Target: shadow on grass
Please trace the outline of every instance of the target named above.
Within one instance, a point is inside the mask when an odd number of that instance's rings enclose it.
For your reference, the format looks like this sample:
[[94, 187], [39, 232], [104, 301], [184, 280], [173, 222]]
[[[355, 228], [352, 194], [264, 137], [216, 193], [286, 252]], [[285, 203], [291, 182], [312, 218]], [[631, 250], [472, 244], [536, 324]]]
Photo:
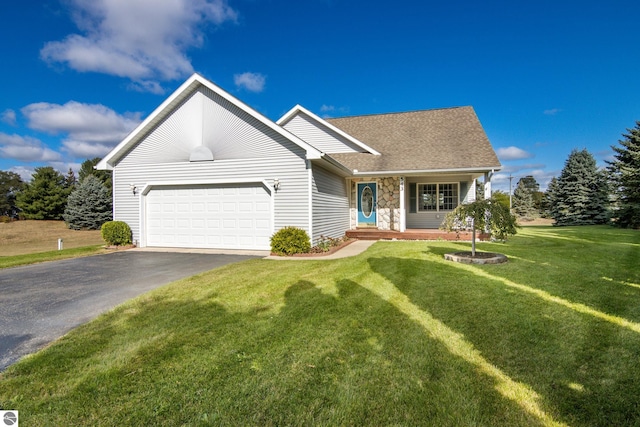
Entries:
[[[561, 304], [549, 298], [542, 298], [538, 290], [525, 286], [507, 286], [501, 277], [505, 269], [461, 268], [457, 265], [418, 259], [382, 258], [369, 258], [371, 269], [383, 276], [407, 299], [406, 306], [413, 306], [450, 330], [462, 335], [448, 340], [452, 347], [457, 339], [462, 347], [465, 342], [484, 359], [513, 381], [530, 386], [540, 398], [540, 405], [558, 420], [573, 425], [635, 425], [640, 417], [640, 373], [636, 368], [638, 351], [640, 347], [640, 334], [628, 325], [638, 325], [631, 322], [621, 324], [576, 310], [571, 301]], [[439, 255], [440, 248], [430, 248], [430, 252]], [[489, 270], [492, 274], [477, 274]]]
[[0, 405], [19, 410], [25, 425], [180, 425], [184, 424], [247, 425], [522, 425], [543, 425], [543, 421], [500, 393], [495, 379], [451, 352], [446, 343], [428, 333], [402, 310], [368, 289], [366, 285], [345, 279], [336, 283], [338, 296], [326, 294], [312, 282], [302, 280], [286, 288], [284, 306], [278, 311], [262, 305], [246, 312], [228, 312], [213, 293], [202, 299], [172, 299], [155, 293], [132, 304], [127, 304], [64, 337], [60, 342], [9, 369], [0, 384]]

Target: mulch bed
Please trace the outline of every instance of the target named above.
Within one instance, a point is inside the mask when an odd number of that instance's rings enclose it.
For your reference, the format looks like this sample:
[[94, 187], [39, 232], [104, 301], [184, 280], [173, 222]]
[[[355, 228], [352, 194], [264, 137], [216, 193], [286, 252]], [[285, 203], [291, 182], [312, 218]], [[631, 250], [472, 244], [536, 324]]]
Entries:
[[358, 239], [348, 239], [343, 242], [339, 245], [331, 248], [325, 252], [314, 252], [299, 254], [288, 255], [284, 255], [273, 253], [269, 254], [272, 256], [291, 257], [293, 258], [296, 257], [323, 257], [332, 254], [337, 251], [343, 248], [357, 240]]

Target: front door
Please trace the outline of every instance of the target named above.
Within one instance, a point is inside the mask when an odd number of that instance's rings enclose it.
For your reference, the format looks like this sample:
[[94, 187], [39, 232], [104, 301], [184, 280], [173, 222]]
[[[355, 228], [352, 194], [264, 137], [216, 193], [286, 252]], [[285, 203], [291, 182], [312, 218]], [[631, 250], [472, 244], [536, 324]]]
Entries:
[[358, 200], [357, 205], [358, 212], [357, 219], [357, 227], [377, 227], [377, 211], [376, 207], [377, 203], [376, 185], [375, 181], [370, 183], [357, 183], [357, 196]]

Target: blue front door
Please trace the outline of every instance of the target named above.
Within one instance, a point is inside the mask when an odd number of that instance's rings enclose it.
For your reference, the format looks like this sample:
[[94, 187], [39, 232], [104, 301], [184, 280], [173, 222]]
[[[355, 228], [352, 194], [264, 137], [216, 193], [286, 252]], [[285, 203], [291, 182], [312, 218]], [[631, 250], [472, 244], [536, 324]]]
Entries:
[[377, 203], [376, 184], [374, 181], [373, 183], [357, 183], [357, 196], [358, 200], [357, 205], [358, 212], [357, 219], [357, 227], [377, 227], [377, 211], [376, 207]]

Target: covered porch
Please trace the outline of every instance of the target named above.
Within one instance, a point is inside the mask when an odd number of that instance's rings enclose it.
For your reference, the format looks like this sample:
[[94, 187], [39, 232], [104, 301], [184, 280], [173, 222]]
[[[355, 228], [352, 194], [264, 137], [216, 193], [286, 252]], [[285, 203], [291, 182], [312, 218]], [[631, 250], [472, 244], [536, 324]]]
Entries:
[[[448, 213], [455, 209], [458, 205], [475, 201], [477, 193], [482, 193], [485, 198], [491, 197], [491, 178], [494, 171], [480, 170], [453, 170], [449, 171], [425, 172], [411, 174], [378, 176], [374, 175], [349, 177], [348, 181], [350, 188], [350, 229], [346, 235], [363, 239], [372, 238], [416, 240], [471, 240], [471, 233], [448, 233], [439, 229]], [[481, 188], [477, 188], [478, 179], [482, 176], [485, 180], [480, 183]]]

